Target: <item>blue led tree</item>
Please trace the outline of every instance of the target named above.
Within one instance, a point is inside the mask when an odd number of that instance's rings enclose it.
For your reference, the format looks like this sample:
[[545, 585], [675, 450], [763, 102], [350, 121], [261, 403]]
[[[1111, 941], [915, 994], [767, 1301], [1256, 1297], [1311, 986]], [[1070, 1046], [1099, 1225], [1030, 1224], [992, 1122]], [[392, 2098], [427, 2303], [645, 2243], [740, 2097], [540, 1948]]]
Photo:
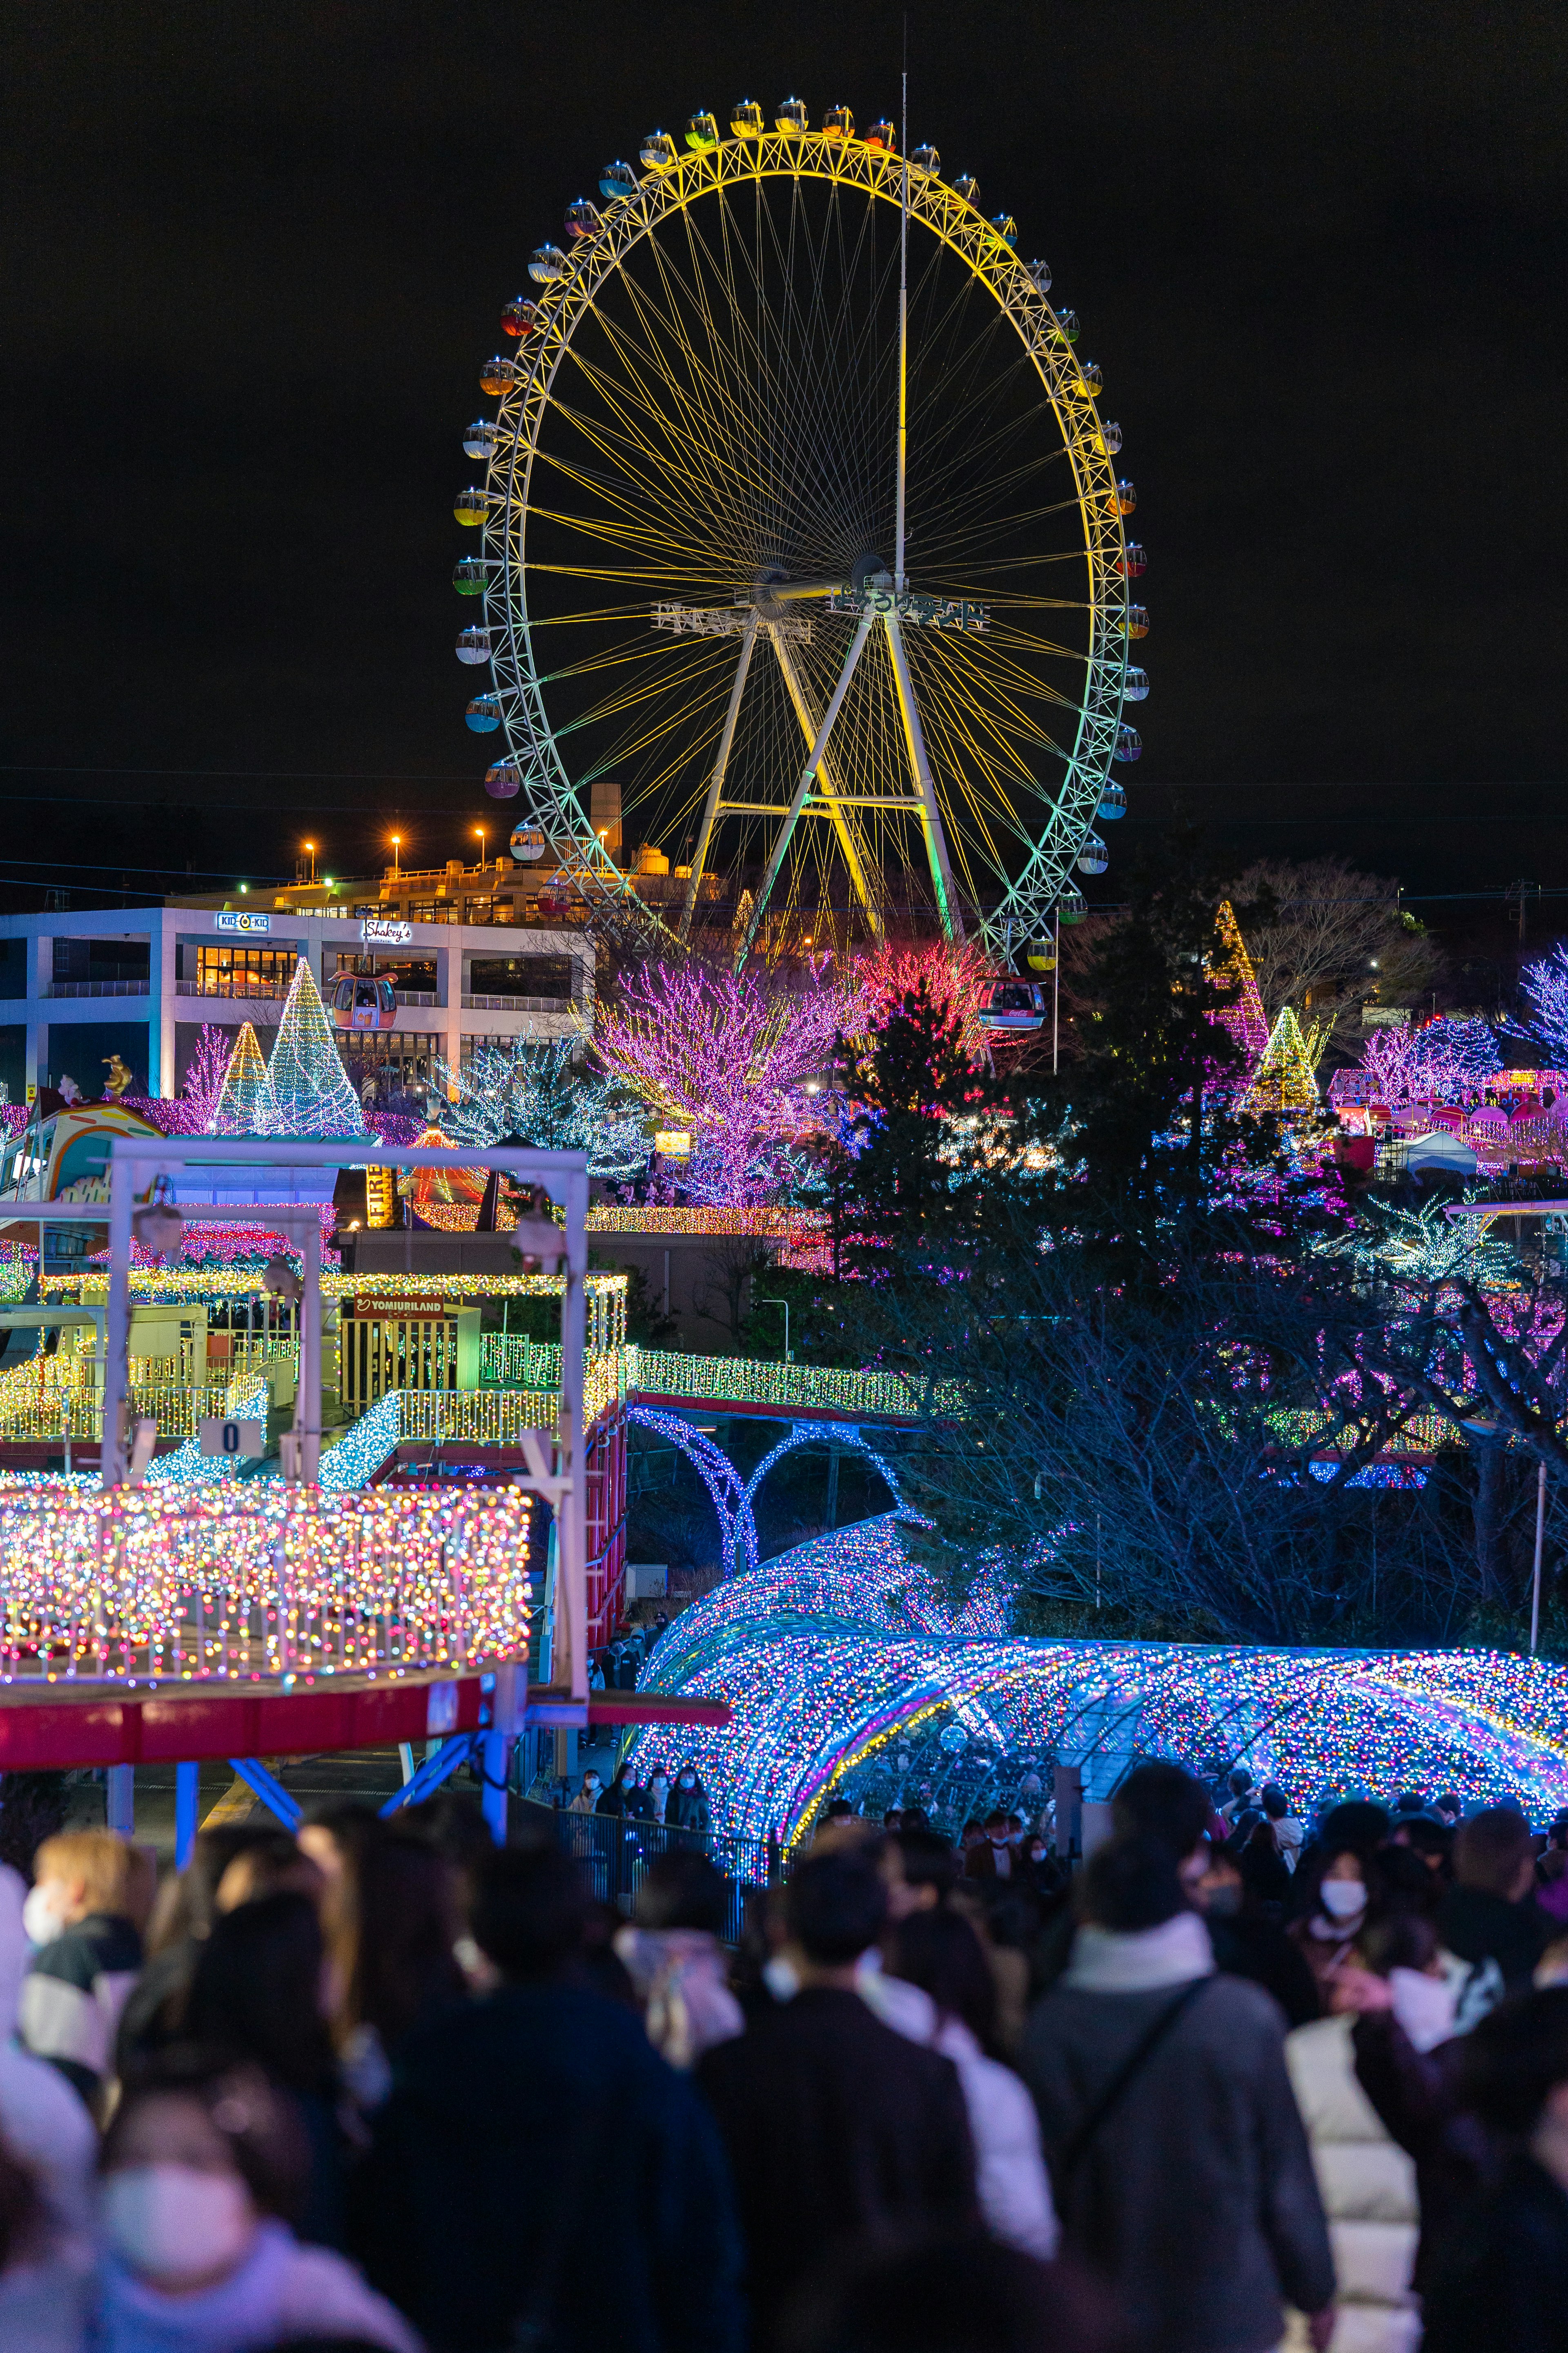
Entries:
[[360, 1103], [344, 1069], [334, 1034], [307, 959], [299, 959], [257, 1109], [259, 1132], [275, 1136], [323, 1137], [361, 1135], [366, 1132]]

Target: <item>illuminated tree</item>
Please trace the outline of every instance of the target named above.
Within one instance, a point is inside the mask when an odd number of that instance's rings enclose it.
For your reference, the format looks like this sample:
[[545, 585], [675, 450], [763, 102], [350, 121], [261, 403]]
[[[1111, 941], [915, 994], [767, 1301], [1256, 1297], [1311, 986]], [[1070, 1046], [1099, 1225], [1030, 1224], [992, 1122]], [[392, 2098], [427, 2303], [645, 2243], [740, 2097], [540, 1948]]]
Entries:
[[362, 1108], [347, 1076], [333, 1032], [307, 959], [299, 958], [258, 1105], [261, 1133], [276, 1136], [321, 1137], [362, 1135], [365, 1132]]
[[1310, 1059], [1292, 1009], [1287, 1005], [1279, 1014], [1248, 1091], [1247, 1106], [1253, 1110], [1288, 1114], [1315, 1112], [1320, 1106], [1320, 1095]]
[[1224, 954], [1212, 976], [1235, 991], [1231, 1000], [1216, 1016], [1247, 1058], [1247, 1068], [1255, 1069], [1264, 1057], [1270, 1038], [1255, 971], [1230, 902], [1225, 900], [1219, 908], [1215, 923]]
[[805, 1090], [831, 1062], [837, 1039], [852, 1013], [844, 991], [818, 982], [796, 993], [776, 988], [750, 970], [738, 974], [692, 962], [682, 966], [645, 964], [622, 980], [618, 1003], [603, 1014], [593, 1037], [596, 1054], [612, 1079], [618, 1079], [672, 1129], [684, 1130], [694, 1139], [687, 1188], [714, 1201], [749, 1199], [759, 1187], [756, 1164], [809, 1119], [813, 1098]]
[[266, 1085], [267, 1070], [253, 1025], [247, 1019], [241, 1026], [226, 1064], [216, 1100], [205, 1124], [207, 1132], [220, 1134], [260, 1134], [260, 1104]]
[[1568, 1067], [1568, 945], [1559, 944], [1549, 956], [1525, 967], [1520, 980], [1530, 1003], [1531, 1018], [1526, 1024], [1505, 1024], [1508, 1034], [1526, 1040], [1540, 1053], [1545, 1064], [1559, 1071]]
[[986, 961], [973, 944], [963, 942], [930, 942], [913, 945], [885, 941], [856, 960], [854, 978], [858, 997], [873, 1028], [880, 1029], [923, 989], [928, 1003], [951, 1016], [957, 1029], [957, 1039], [970, 1060], [978, 1064], [985, 1049], [978, 1008], [980, 985], [986, 975]]
[[230, 1041], [226, 1032], [214, 1025], [203, 1023], [197, 1047], [188, 1067], [180, 1095], [190, 1107], [194, 1126], [198, 1133], [207, 1128], [218, 1103], [231, 1057]]
[[582, 1150], [588, 1155], [590, 1175], [624, 1177], [641, 1170], [647, 1157], [641, 1105], [626, 1088], [574, 1069], [572, 1041], [559, 1039], [505, 1050], [482, 1048], [458, 1068], [437, 1058], [437, 1082], [452, 1099], [441, 1117], [452, 1142], [483, 1147], [510, 1139], [550, 1149]]

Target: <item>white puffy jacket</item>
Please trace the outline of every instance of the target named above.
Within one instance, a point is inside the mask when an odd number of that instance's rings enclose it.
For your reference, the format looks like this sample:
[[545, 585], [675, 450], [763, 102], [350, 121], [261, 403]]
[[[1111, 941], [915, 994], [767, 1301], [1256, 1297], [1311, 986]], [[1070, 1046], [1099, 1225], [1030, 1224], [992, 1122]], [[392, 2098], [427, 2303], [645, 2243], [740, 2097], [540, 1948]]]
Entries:
[[1058, 2226], [1041, 2151], [1037, 2110], [1022, 2081], [1007, 2067], [986, 2057], [970, 2030], [955, 2018], [939, 2019], [934, 2004], [922, 1989], [862, 1961], [858, 1976], [858, 1991], [885, 2025], [951, 2060], [960, 2077], [975, 2154], [977, 2196], [985, 2222], [996, 2238], [1047, 2261], [1057, 2253]]
[[[1319, 2187], [1329, 2222], [1337, 2281], [1338, 2315], [1330, 2353], [1413, 2353], [1422, 2333], [1419, 2311], [1409, 2288], [1419, 2221], [1414, 2166], [1387, 2133], [1357, 2081], [1352, 2039], [1354, 2019], [1347, 2015], [1317, 2020], [1296, 2029], [1287, 2037], [1286, 2054], [1293, 2089], [1307, 2130]], [[1293, 2352], [1309, 2343], [1302, 2316], [1292, 2313], [1285, 2345]]]

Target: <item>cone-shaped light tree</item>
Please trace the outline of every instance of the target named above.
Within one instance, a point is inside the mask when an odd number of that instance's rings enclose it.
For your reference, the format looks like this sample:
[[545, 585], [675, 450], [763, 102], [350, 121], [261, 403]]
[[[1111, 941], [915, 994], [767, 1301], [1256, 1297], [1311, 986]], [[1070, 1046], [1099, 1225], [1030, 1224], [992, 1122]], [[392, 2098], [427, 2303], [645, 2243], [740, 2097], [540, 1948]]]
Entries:
[[324, 1137], [359, 1135], [366, 1132], [361, 1106], [344, 1069], [335, 1036], [308, 961], [301, 956], [297, 964], [258, 1106], [261, 1132], [274, 1136]]
[[1288, 1006], [1280, 1010], [1248, 1092], [1246, 1103], [1249, 1110], [1286, 1114], [1316, 1112], [1321, 1101], [1312, 1064], [1293, 1010]]
[[1215, 922], [1226, 953], [1213, 976], [1234, 987], [1236, 995], [1217, 1018], [1229, 1031], [1247, 1058], [1247, 1067], [1257, 1069], [1268, 1048], [1269, 1033], [1253, 966], [1230, 902], [1226, 900], [1220, 905]]
[[216, 1103], [205, 1123], [205, 1132], [217, 1134], [260, 1134], [259, 1107], [267, 1079], [266, 1065], [253, 1025], [247, 1019], [242, 1023], [221, 1082]]

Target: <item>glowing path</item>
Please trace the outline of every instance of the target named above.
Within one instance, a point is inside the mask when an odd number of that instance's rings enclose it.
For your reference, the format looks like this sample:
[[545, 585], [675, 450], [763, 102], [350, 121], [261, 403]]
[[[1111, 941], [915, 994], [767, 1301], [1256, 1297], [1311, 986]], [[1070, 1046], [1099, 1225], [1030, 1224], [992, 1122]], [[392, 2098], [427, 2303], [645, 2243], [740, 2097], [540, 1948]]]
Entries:
[[1026, 1768], [1047, 1775], [1050, 1757], [1085, 1763], [1085, 1790], [1104, 1797], [1137, 1757], [1246, 1759], [1258, 1776], [1279, 1778], [1300, 1808], [1359, 1788], [1389, 1799], [1402, 1787], [1456, 1788], [1466, 1799], [1516, 1795], [1538, 1825], [1568, 1801], [1568, 1667], [1496, 1651], [1363, 1651], [1028, 1640], [1008, 1636], [1005, 1596], [983, 1572], [959, 1613], [906, 1555], [891, 1514], [808, 1544], [721, 1587], [678, 1619], [651, 1657], [643, 1689], [723, 1696], [734, 1712], [728, 1730], [661, 1729], [638, 1735], [638, 1760], [695, 1760], [710, 1793], [716, 1829], [748, 1837], [798, 1834], [829, 1796], [848, 1793], [876, 1807], [920, 1799], [953, 1810], [1013, 1799]]

